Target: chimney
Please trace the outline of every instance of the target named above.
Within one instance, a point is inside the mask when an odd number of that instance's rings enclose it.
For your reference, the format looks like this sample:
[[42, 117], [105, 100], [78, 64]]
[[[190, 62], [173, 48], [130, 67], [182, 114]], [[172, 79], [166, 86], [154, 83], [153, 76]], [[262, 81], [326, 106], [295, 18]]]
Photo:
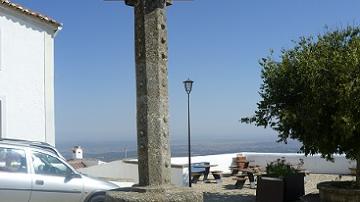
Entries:
[[83, 151], [81, 147], [79, 146], [75, 146], [72, 151], [73, 151], [73, 159], [83, 159]]

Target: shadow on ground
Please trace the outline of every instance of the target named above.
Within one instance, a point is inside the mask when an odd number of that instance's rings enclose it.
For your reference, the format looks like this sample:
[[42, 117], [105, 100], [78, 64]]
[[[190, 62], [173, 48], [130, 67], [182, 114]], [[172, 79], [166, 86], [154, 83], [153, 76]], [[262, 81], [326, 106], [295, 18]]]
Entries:
[[[239, 188], [237, 187], [233, 184], [227, 184], [222, 187], [227, 190], [242, 189], [243, 188], [252, 189], [250, 186], [250, 184], [244, 184], [242, 188]], [[255, 191], [255, 188], [254, 189]]]
[[233, 194], [219, 193], [211, 193], [205, 192], [204, 195], [204, 201], [207, 202], [218, 202], [222, 201], [231, 202], [255, 202], [256, 199], [255, 196], [251, 195], [242, 195], [238, 194], [238, 195]]
[[225, 188], [223, 189], [232, 190], [236, 189], [236, 186], [231, 184], [229, 184], [222, 186]]

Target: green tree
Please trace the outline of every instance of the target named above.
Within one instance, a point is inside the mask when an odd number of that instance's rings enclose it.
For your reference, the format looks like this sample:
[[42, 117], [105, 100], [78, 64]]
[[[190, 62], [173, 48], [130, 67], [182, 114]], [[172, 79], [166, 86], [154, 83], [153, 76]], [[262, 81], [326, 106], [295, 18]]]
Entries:
[[253, 123], [258, 126], [270, 127], [278, 132], [279, 142], [286, 142], [288, 138], [299, 140], [303, 145], [300, 150], [307, 155], [319, 153], [330, 161], [334, 153], [345, 154], [350, 158], [357, 160], [356, 186], [360, 187], [360, 27], [348, 27], [348, 28], [329, 31], [316, 37], [302, 37], [295, 43], [293, 48], [281, 51], [281, 55], [278, 61], [274, 59], [273, 54], [261, 60], [263, 82], [260, 88], [261, 99], [257, 104], [257, 109], [254, 116], [240, 119], [246, 123]]

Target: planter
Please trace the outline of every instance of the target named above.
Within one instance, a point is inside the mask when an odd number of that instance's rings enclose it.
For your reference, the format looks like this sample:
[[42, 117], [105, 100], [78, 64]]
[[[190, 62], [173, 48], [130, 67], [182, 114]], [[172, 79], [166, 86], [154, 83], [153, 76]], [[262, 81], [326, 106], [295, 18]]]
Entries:
[[319, 190], [321, 202], [359, 202], [360, 200], [360, 189], [358, 189], [352, 188], [352, 184], [353, 182], [348, 181], [338, 182], [332, 181], [334, 182], [323, 182], [318, 184], [317, 187]]
[[282, 178], [262, 176], [258, 179], [257, 183], [256, 198], [256, 202], [286, 202], [295, 201], [299, 199], [299, 197], [303, 196], [305, 192], [304, 185], [304, 174], [300, 173], [298, 174], [292, 175]]
[[356, 168], [349, 168], [349, 169], [351, 173], [351, 175], [355, 176], [356, 174]]

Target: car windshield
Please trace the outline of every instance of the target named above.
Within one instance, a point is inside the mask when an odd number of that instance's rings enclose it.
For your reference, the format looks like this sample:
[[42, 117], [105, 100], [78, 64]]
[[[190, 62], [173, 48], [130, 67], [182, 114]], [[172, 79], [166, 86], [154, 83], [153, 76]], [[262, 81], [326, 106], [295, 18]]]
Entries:
[[52, 153], [56, 155], [62, 159], [65, 160], [65, 158], [60, 154], [62, 153], [59, 153], [56, 149], [49, 146], [37, 145], [31, 145], [34, 147], [40, 148], [47, 151]]

